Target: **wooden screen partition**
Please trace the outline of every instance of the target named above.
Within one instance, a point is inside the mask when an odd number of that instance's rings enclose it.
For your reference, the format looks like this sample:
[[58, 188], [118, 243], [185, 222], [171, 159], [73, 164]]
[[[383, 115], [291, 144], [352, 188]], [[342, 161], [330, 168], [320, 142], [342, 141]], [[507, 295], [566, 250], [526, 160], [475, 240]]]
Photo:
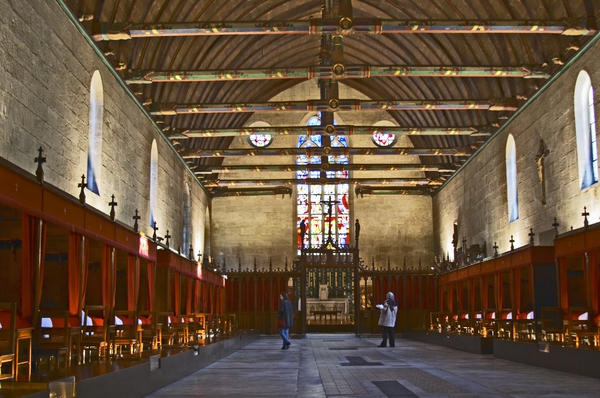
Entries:
[[[225, 283], [225, 313], [236, 314], [239, 329], [252, 329], [264, 334], [273, 334], [278, 332], [276, 314], [279, 304], [279, 293], [286, 291], [293, 303], [297, 303], [297, 298], [294, 289], [294, 283], [290, 286], [289, 281], [300, 276], [290, 270], [272, 269], [264, 271], [239, 269], [228, 271]], [[292, 328], [293, 334], [297, 328]], [[299, 324], [295, 322], [295, 327]]]
[[600, 262], [599, 258], [600, 244], [600, 224], [596, 224], [557, 236], [555, 243], [558, 268], [558, 295], [557, 306], [560, 310], [564, 323], [565, 341], [578, 345], [583, 338], [588, 345], [598, 345], [600, 334], [598, 327], [600, 320]]
[[[537, 294], [535, 278], [543, 274], [536, 270], [545, 270], [548, 266], [552, 267], [554, 263], [554, 247], [527, 246], [475, 264], [441, 274], [438, 281], [441, 298], [438, 312], [448, 312], [450, 319], [456, 319], [455, 323], [451, 322], [443, 327], [439, 323], [431, 327], [434, 329], [458, 333], [466, 333], [485, 336], [496, 336], [514, 339], [535, 339], [535, 319], [541, 319], [541, 312], [535, 301], [542, 298], [542, 294], [548, 294], [541, 289]], [[468, 316], [469, 322], [465, 320]]]

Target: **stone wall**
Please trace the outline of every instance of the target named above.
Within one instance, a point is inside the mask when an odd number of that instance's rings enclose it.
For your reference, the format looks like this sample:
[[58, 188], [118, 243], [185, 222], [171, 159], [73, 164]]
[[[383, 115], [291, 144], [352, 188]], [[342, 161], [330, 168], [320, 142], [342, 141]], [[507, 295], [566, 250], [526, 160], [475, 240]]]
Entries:
[[[530, 228], [535, 232], [534, 244], [552, 244], [554, 235], [552, 223], [557, 219], [559, 233], [583, 227], [583, 210], [585, 205], [590, 213], [589, 220], [593, 224], [600, 220], [600, 208], [598, 183], [581, 191], [579, 182], [577, 146], [573, 105], [573, 97], [577, 76], [582, 69], [588, 72], [595, 87], [596, 104], [600, 85], [600, 65], [597, 54], [600, 49], [598, 41], [555, 80], [531, 103], [491, 139], [433, 198], [434, 236], [436, 254], [452, 253], [453, 223], [458, 222], [459, 242], [465, 237], [468, 245], [487, 242], [488, 256], [493, 253], [492, 247], [496, 241], [500, 253], [510, 250], [510, 240], [513, 236], [515, 248], [528, 244]], [[505, 152], [508, 134], [513, 134], [516, 145], [519, 219], [509, 224], [507, 205]], [[541, 138], [550, 152], [544, 161], [547, 204], [542, 204], [542, 186], [538, 176], [538, 166], [536, 160]], [[596, 118], [600, 113], [596, 105]]]
[[102, 79], [104, 98], [104, 111], [102, 141], [102, 169], [98, 195], [87, 190], [87, 203], [107, 214], [112, 193], [117, 201], [116, 220], [132, 226], [136, 208], [141, 216], [140, 231], [153, 235], [149, 224], [149, 194], [150, 150], [154, 139], [158, 145], [158, 194], [156, 219], [159, 227], [158, 235], [163, 237], [169, 229], [172, 248], [182, 244], [183, 215], [182, 210], [184, 186], [188, 183], [191, 195], [193, 245], [197, 248], [204, 248], [205, 221], [208, 199], [202, 188], [157, 128], [134, 102], [129, 91], [125, 89], [55, 1], [31, 0], [4, 3], [0, 15], [0, 37], [3, 43], [0, 50], [0, 123], [3, 127], [0, 136], [0, 157], [34, 174], [37, 148], [42, 147], [47, 160], [44, 166], [46, 182], [75, 197], [79, 196], [78, 184], [82, 175], [87, 173], [87, 163], [89, 136], [90, 88], [93, 72], [99, 70]]

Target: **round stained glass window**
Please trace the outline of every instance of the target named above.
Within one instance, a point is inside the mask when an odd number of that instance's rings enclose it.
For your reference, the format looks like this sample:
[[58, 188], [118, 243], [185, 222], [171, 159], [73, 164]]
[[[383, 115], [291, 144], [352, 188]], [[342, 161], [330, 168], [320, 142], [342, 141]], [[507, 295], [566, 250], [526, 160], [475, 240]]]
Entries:
[[271, 144], [272, 140], [272, 136], [267, 134], [253, 134], [249, 136], [249, 141], [251, 145], [258, 148], [262, 148], [266, 147]]
[[388, 147], [394, 145], [396, 142], [397, 138], [395, 134], [381, 133], [375, 133], [372, 137], [373, 141], [377, 146], [384, 147]]

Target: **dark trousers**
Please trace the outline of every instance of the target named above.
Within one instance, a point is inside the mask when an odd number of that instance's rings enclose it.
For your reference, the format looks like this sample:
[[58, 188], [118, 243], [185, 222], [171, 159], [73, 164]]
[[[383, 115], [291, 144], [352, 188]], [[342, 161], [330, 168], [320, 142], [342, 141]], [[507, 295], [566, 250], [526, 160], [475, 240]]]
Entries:
[[381, 326], [382, 328], [382, 341], [381, 346], [387, 346], [388, 336], [389, 338], [389, 346], [394, 348], [395, 344], [394, 328], [392, 327]]

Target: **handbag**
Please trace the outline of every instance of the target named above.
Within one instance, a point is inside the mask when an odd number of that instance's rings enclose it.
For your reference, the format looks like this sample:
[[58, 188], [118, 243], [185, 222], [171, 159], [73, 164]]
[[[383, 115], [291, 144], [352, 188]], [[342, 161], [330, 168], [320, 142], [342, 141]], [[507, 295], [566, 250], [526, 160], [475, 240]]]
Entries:
[[280, 328], [284, 328], [285, 326], [285, 319], [283, 318], [278, 318], [278, 327]]

